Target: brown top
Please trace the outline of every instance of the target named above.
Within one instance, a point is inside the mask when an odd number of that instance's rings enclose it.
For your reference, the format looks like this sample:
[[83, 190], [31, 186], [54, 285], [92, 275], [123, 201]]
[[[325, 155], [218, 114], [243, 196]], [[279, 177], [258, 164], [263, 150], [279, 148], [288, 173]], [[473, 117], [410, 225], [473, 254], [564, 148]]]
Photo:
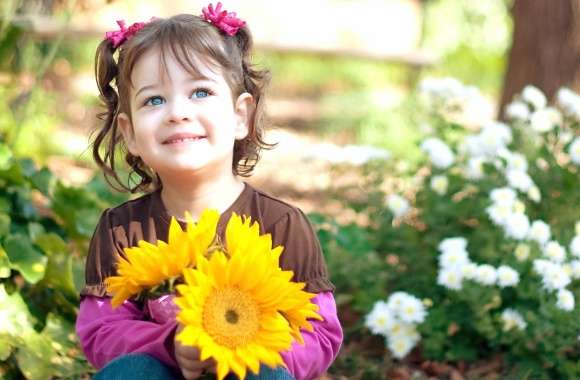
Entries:
[[[319, 242], [311, 225], [301, 210], [262, 192], [246, 184], [244, 190], [234, 202], [220, 217], [217, 228], [218, 235], [223, 239], [227, 222], [234, 211], [239, 215], [246, 215], [259, 222], [262, 234], [271, 233], [273, 246], [283, 245], [284, 249], [280, 259], [280, 266], [285, 270], [292, 270], [294, 274], [293, 281], [305, 282], [307, 291], [316, 293], [335, 290], [333, 284], [329, 281], [326, 266]], [[158, 240], [167, 241], [170, 217], [161, 199], [160, 189], [141, 197], [124, 203], [117, 207], [104, 210], [91, 240], [86, 265], [86, 285], [81, 291], [81, 295], [106, 296], [106, 289], [104, 283], [104, 278], [116, 274], [117, 254], [124, 256], [124, 248], [135, 246], [142, 239], [154, 244]], [[185, 223], [179, 222], [184, 229]]]

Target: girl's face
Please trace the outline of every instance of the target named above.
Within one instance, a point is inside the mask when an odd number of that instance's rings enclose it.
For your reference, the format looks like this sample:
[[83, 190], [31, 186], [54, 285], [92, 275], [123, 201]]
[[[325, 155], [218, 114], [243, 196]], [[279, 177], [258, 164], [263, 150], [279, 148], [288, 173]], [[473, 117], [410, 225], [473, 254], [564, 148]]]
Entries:
[[161, 63], [161, 52], [157, 49], [153, 49], [141, 57], [133, 69], [132, 78], [133, 86], [130, 91], [131, 117], [123, 113], [118, 116], [118, 124], [129, 150], [133, 155], [138, 156], [163, 179], [169, 176], [177, 178], [182, 174], [205, 173], [212, 176], [232, 175], [232, 166], [234, 142], [247, 136], [253, 101], [251, 94], [244, 93], [234, 100], [230, 88], [220, 70], [209, 66], [199, 59], [193, 57], [201, 76], [195, 77], [182, 67], [175, 58], [170, 55], [165, 56], [165, 68]]

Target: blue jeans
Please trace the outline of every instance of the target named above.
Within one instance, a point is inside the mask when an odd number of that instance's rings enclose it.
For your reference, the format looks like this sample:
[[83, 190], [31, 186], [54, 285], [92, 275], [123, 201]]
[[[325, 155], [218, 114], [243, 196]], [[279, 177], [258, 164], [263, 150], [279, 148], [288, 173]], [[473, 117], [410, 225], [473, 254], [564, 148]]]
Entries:
[[[176, 370], [167, 366], [160, 361], [146, 354], [128, 354], [120, 357], [110, 362], [93, 377], [93, 380], [173, 380], [184, 379]], [[247, 380], [294, 380], [292, 376], [286, 369], [281, 367], [274, 369], [262, 365], [258, 376], [248, 371]], [[226, 377], [227, 380], [237, 380], [237, 376], [231, 374]], [[207, 375], [202, 379], [208, 379]]]

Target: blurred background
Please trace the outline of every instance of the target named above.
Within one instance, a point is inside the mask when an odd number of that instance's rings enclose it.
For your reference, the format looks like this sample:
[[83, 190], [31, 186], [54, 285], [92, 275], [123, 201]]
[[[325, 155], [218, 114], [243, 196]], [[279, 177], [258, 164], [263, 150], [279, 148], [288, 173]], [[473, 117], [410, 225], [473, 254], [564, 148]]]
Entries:
[[[363, 318], [377, 298], [412, 282], [388, 276], [400, 263], [402, 246], [381, 246], [370, 234], [386, 233], [372, 222], [384, 214], [375, 207], [393, 190], [412, 199], [420, 192], [419, 172], [425, 180], [431, 173], [419, 143], [439, 131], [455, 142], [458, 135], [475, 132], [488, 122], [506, 119], [503, 110], [528, 85], [535, 85], [550, 102], [561, 87], [580, 89], [579, 1], [572, 0], [359, 0], [222, 1], [247, 21], [255, 38], [255, 63], [273, 72], [266, 105], [269, 121], [267, 140], [279, 145], [266, 153], [249, 182], [308, 211], [320, 234], [337, 288], [337, 298], [347, 338], [343, 352], [325, 378], [409, 379], [446, 378], [496, 378], [514, 367], [499, 359], [504, 342], [490, 356], [480, 352], [468, 357], [443, 355], [444, 346], [437, 346], [441, 356], [417, 352], [405, 362], [393, 359], [382, 340], [366, 331]], [[77, 310], [87, 242], [102, 210], [129, 197], [110, 191], [92, 161], [89, 137], [99, 125], [96, 116], [100, 110], [93, 70], [95, 49], [106, 31], [118, 29], [115, 20], [124, 19], [129, 23], [181, 13], [199, 13], [205, 2], [178, 0], [0, 0], [0, 232], [3, 248], [0, 252], [0, 378], [87, 378], [92, 371], [81, 355], [71, 329]], [[470, 88], [472, 107], [458, 118], [438, 125], [425, 110], [420, 87], [429, 78], [455, 78], [451, 86]], [[421, 238], [396, 229], [401, 222], [391, 216], [385, 224], [392, 241]], [[573, 194], [561, 207], [559, 222], [580, 219]], [[362, 262], [353, 270], [372, 283], [354, 282], [343, 273], [350, 259]], [[403, 224], [418, 233], [426, 229], [417, 213]], [[349, 259], [333, 260], [341, 251], [359, 252]], [[417, 290], [424, 299], [428, 286]], [[450, 326], [439, 327], [445, 336]]]

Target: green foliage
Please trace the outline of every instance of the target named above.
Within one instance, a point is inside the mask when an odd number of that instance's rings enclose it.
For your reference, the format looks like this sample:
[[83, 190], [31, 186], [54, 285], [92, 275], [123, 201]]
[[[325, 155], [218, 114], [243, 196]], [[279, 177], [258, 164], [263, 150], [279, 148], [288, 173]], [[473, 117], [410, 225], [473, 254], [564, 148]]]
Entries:
[[30, 159], [16, 159], [6, 144], [0, 144], [0, 321], [0, 372], [6, 378], [16, 378], [23, 375], [28, 379], [67, 378], [79, 378], [83, 375], [91, 372], [91, 368], [84, 358], [74, 331], [74, 324], [78, 310], [79, 292], [84, 283], [84, 254], [101, 211], [112, 199], [121, 200], [110, 195], [101, 198], [96, 194], [103, 193], [103, 185], [95, 180], [83, 188], [68, 187], [59, 182], [47, 168], [38, 169]]

